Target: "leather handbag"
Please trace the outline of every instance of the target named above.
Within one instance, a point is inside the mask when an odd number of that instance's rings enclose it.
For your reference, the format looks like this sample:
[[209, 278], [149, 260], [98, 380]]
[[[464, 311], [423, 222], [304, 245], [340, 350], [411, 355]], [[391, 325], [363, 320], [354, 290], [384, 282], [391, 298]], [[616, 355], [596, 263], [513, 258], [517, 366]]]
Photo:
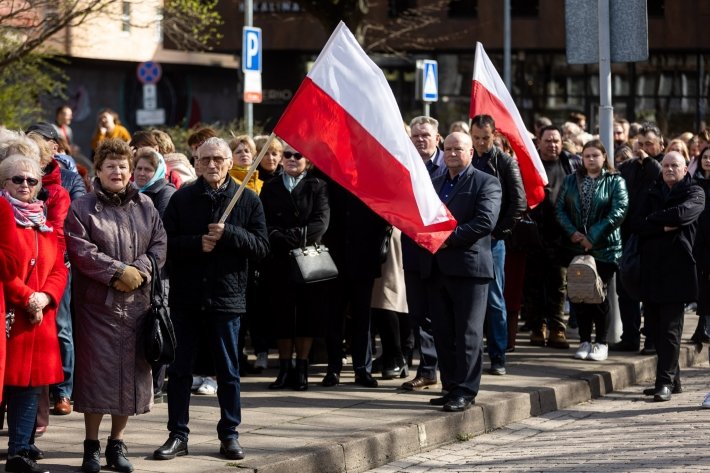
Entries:
[[150, 308], [146, 317], [143, 342], [146, 360], [153, 364], [168, 364], [174, 362], [177, 344], [174, 329], [165, 300], [160, 273], [157, 262], [152, 254], [148, 254], [152, 267], [150, 303]]
[[291, 267], [291, 272], [290, 277], [292, 282], [300, 284], [306, 284], [324, 281], [336, 278], [338, 275], [338, 270], [326, 246], [316, 243], [307, 247], [306, 242], [307, 227], [303, 227], [302, 233], [303, 235], [301, 247], [290, 251]]

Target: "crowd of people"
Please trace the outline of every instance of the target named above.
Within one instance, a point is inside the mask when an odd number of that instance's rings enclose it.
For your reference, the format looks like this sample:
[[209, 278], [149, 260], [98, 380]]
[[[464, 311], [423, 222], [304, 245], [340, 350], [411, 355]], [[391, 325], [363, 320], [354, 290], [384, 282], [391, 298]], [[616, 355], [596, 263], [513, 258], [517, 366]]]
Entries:
[[[0, 129], [0, 313], [6, 314], [5, 360], [0, 364], [3, 409], [9, 430], [7, 472], [41, 472], [44, 453], [34, 442], [46, 431], [50, 415], [84, 414], [85, 434], [82, 472], [100, 472], [102, 447], [99, 431], [104, 415], [111, 415], [110, 435], [103, 447], [108, 468], [123, 472], [133, 471], [124, 438], [128, 417], [150, 411], [155, 396], [167, 391], [169, 437], [152, 455], [158, 461], [188, 455], [190, 394], [216, 394], [220, 405], [219, 451], [227, 460], [245, 458], [238, 431], [241, 421], [240, 376], [269, 368], [269, 349], [279, 354], [274, 379], [265, 389], [307, 391], [315, 342], [322, 339], [327, 363], [321, 386], [336, 387], [349, 354], [357, 386], [377, 388], [377, 372], [384, 379], [401, 378], [403, 391], [443, 388], [430, 402], [448, 412], [467, 410], [478, 394], [487, 350], [489, 375], [506, 376], [506, 355], [515, 350], [517, 331], [529, 330], [531, 345], [569, 350], [568, 325], [580, 331], [574, 359], [605, 361], [610, 351], [657, 353], [656, 384], [644, 392], [662, 402], [682, 390], [678, 359], [684, 312], [696, 303], [699, 320], [694, 342], [710, 341], [710, 212], [704, 204], [710, 188], [710, 129], [665, 141], [658, 126], [615, 121], [613, 151], [585, 129], [586, 118], [577, 112], [560, 128], [542, 116], [536, 121], [534, 137], [548, 181], [543, 202], [529, 209], [519, 165], [505, 137], [496, 131], [495, 116], [484, 115], [453, 123], [447, 137], [441, 136], [437, 119], [420, 115], [404, 126], [439, 195], [459, 224], [435, 254], [421, 248], [318, 169], [290, 144], [264, 136], [233, 135], [223, 140], [213, 128], [195, 129], [185, 144], [190, 156], [179, 153], [169, 134], [155, 129], [130, 134], [111, 109], [101, 110], [89, 163], [72, 157], [78, 150], [71, 131], [71, 107], [58, 107], [55, 124], [38, 122], [23, 132]], [[151, 277], [158, 273], [167, 294], [178, 347], [175, 359], [169, 366], [148, 363], [139, 342], [150, 304]], [[289, 279], [291, 251], [309, 245], [326, 245], [338, 269], [338, 278], [302, 286]], [[571, 301], [566, 315], [567, 267], [580, 256], [590, 256], [603, 293], [600, 302]], [[618, 293], [623, 332], [620, 343], [608, 343], [609, 291]], [[260, 152], [263, 157], [232, 211], [226, 211]], [[638, 265], [637, 278], [619, 263], [633, 250]], [[381, 356], [375, 357], [375, 334], [380, 336]], [[417, 354], [417, 372], [409, 377]], [[247, 332], [253, 361], [247, 355]], [[710, 393], [702, 405], [710, 408]]]

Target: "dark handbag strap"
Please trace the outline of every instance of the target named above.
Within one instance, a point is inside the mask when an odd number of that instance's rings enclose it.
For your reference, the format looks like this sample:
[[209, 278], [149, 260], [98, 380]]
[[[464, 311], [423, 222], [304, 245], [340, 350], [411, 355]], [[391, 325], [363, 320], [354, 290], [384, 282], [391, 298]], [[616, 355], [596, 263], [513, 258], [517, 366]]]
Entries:
[[151, 292], [150, 296], [151, 300], [151, 303], [162, 303], [164, 298], [162, 283], [160, 276], [160, 273], [157, 261], [154, 255], [150, 253], [147, 253], [147, 256], [151, 263]]
[[302, 241], [301, 248], [306, 248], [307, 244], [307, 225], [304, 225], [302, 228]]

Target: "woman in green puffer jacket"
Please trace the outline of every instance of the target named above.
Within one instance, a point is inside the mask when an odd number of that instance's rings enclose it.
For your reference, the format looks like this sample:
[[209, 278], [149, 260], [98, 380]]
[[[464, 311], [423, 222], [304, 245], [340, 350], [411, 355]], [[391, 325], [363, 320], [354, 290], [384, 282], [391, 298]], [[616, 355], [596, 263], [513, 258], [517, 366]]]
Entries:
[[[626, 214], [628, 203], [628, 198], [625, 181], [608, 163], [606, 150], [600, 140], [596, 139], [588, 142], [584, 145], [582, 153], [582, 166], [574, 173], [565, 177], [556, 205], [556, 215], [565, 237], [562, 242], [561, 254], [567, 265], [575, 255], [589, 254], [594, 257], [598, 273], [604, 284], [606, 292], [608, 283], [615, 272], [622, 252], [622, 246], [619, 228]], [[574, 358], [602, 361], [608, 357], [606, 322], [609, 309], [608, 296], [601, 304], [572, 304], [572, 309], [576, 315], [579, 324], [580, 346]], [[595, 343], [590, 342], [593, 325], [596, 329]]]

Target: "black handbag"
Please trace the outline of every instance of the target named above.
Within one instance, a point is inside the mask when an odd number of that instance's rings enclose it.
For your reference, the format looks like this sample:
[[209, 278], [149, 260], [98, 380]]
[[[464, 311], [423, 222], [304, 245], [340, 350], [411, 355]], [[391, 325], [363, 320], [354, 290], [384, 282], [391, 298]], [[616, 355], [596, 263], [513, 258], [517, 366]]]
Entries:
[[305, 284], [318, 282], [333, 279], [338, 276], [338, 270], [326, 246], [316, 243], [310, 246], [306, 246], [306, 241], [307, 227], [303, 227], [302, 231], [303, 235], [301, 247], [290, 251], [291, 263], [291, 281], [300, 284]]
[[168, 364], [174, 362], [177, 344], [173, 325], [167, 307], [163, 291], [159, 268], [157, 262], [152, 254], [148, 254], [152, 268], [150, 303], [150, 308], [145, 322], [144, 335], [144, 348], [146, 360], [153, 364]]

